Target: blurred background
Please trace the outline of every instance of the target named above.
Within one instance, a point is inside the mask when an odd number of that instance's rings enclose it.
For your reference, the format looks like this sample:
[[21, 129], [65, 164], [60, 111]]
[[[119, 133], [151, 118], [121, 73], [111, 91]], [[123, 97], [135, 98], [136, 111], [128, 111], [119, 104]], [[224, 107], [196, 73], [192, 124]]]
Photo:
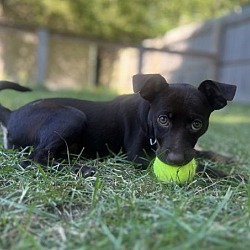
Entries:
[[68, 89], [78, 90], [91, 87], [100, 86], [121, 93], [127, 93], [132, 92], [131, 78], [134, 73], [160, 73], [170, 82], [186, 82], [198, 85], [203, 79], [212, 79], [238, 85], [236, 100], [241, 103], [250, 103], [250, 89], [249, 85], [250, 69], [250, 0], [188, 0], [169, 1], [164, 0], [36, 0], [0, 0], [0, 78], [15, 81], [28, 85], [47, 88], [51, 90]]

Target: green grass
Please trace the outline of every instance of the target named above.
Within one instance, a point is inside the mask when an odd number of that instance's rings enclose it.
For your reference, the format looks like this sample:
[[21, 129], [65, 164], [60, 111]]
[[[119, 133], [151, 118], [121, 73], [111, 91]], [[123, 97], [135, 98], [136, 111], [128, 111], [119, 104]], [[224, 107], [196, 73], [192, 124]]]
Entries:
[[0, 92], [0, 103], [7, 107], [11, 107], [13, 109], [17, 108], [29, 102], [34, 100], [46, 98], [61, 97], [77, 98], [81, 99], [96, 100], [103, 101], [112, 99], [115, 95], [115, 93], [108, 91], [103, 88], [99, 88], [94, 90], [92, 89], [82, 90], [77, 92], [75, 91], [62, 91], [54, 92], [52, 91], [50, 92], [45, 89], [35, 89], [34, 91], [30, 92], [24, 92], [22, 93], [11, 90], [5, 90]]
[[[85, 179], [72, 173], [66, 168], [60, 171], [51, 171], [32, 166], [23, 169], [18, 163], [25, 155], [21, 152], [7, 151], [1, 148], [0, 153], [0, 249], [121, 249], [136, 249], [140, 250], [167, 249], [175, 250], [196, 249], [214, 250], [219, 249], [250, 249], [250, 184], [200, 178], [196, 178], [193, 182], [182, 186], [158, 182], [150, 171], [139, 171], [121, 155], [108, 158], [104, 160], [87, 161], [88, 164], [98, 167], [99, 172], [97, 176]], [[227, 108], [213, 115], [208, 133], [200, 141], [200, 145], [205, 149], [209, 149], [235, 156], [241, 163], [228, 166], [209, 163], [228, 172], [234, 171], [249, 176], [250, 144], [249, 140], [250, 114], [249, 106], [231, 105]], [[16, 99], [13, 94], [10, 104], [6, 104], [11, 92], [0, 93], [1, 102], [5, 105], [16, 107], [34, 98], [51, 95], [43, 91], [32, 94], [25, 94], [15, 93]], [[110, 99], [109, 95], [101, 96], [95, 95], [90, 99]], [[76, 94], [80, 97], [81, 93]]]

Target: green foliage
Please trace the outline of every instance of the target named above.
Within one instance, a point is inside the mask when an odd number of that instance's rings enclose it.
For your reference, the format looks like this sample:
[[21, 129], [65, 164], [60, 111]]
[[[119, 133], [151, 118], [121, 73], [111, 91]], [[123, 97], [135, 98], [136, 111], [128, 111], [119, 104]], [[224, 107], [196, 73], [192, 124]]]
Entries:
[[44, 26], [61, 31], [68, 31], [86, 36], [124, 42], [136, 42], [148, 37], [152, 37], [164, 34], [168, 30], [180, 25], [195, 21], [203, 20], [219, 16], [242, 6], [250, 3], [250, 0], [240, 0], [236, 1], [226, 0], [181, 0], [177, 1], [171, 0], [102, 0], [43, 0], [2, 0], [5, 18], [20, 23]]

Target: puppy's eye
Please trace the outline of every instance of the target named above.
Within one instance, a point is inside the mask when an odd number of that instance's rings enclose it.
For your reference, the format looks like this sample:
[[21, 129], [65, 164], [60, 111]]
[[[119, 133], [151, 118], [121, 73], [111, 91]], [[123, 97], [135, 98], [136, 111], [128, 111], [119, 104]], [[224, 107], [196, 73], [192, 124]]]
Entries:
[[196, 132], [197, 131], [198, 131], [202, 128], [202, 124], [203, 125], [201, 120], [197, 119], [196, 119], [192, 122], [191, 127], [191, 129]]
[[169, 119], [168, 116], [164, 115], [160, 115], [157, 120], [158, 123], [163, 126], [168, 127], [170, 122], [169, 123]]

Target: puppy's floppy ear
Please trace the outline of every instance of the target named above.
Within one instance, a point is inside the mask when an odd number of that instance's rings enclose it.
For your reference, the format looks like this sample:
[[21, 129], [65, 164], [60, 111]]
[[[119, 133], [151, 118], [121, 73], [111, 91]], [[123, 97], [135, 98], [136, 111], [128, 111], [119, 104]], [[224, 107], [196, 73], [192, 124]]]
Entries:
[[222, 108], [227, 105], [227, 101], [232, 101], [235, 95], [237, 86], [233, 85], [227, 84], [214, 81], [210, 80], [206, 80], [202, 82], [198, 88], [206, 97], [210, 105], [213, 110], [217, 110]]
[[153, 101], [153, 100], [156, 96], [164, 87], [168, 87], [168, 86], [167, 82], [164, 77], [159, 74], [138, 74], [133, 76], [133, 88], [135, 93], [139, 93], [141, 96], [143, 98], [149, 101]]

